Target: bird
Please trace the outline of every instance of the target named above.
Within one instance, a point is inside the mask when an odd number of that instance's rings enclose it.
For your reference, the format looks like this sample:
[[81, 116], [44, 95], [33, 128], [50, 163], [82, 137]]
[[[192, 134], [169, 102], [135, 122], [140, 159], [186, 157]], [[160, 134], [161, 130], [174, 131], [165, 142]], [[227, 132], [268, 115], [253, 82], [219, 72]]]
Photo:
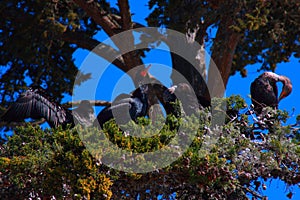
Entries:
[[[271, 72], [264, 72], [251, 83], [250, 90], [252, 103], [254, 107], [254, 111], [258, 114], [261, 114], [263, 108], [268, 106], [276, 109], [278, 108], [278, 104], [281, 100], [289, 95], [292, 91], [292, 84], [289, 78], [285, 76], [279, 75], [275, 73]], [[282, 82], [283, 86], [282, 85], [282, 90], [278, 99], [278, 89], [276, 83], [278, 82]]]
[[[90, 127], [93, 125], [95, 118], [96, 118], [94, 114], [94, 110], [90, 101], [86, 100], [81, 100], [77, 108], [71, 110], [73, 115], [74, 122], [74, 126], [75, 125], [79, 124], [84, 126], [85, 127]], [[73, 126], [73, 123], [72, 124]]]
[[94, 111], [92, 106], [89, 101], [86, 100], [82, 101], [76, 109], [70, 110], [51, 100], [51, 99], [42, 88], [38, 87], [31, 87], [22, 93], [14, 103], [12, 103], [6, 111], [0, 118], [1, 121], [10, 123], [11, 122], [21, 122], [25, 119], [29, 118], [34, 119], [39, 119], [44, 118], [47, 122], [51, 128], [56, 128], [59, 126], [66, 128], [69, 123], [70, 127], [74, 127], [78, 123], [85, 126], [92, 126], [94, 119]]
[[132, 120], [137, 123], [137, 118], [139, 117], [143, 117], [147, 115], [148, 107], [148, 101], [147, 96], [148, 88], [148, 84], [143, 84], [145, 85], [140, 85], [137, 89], [133, 91], [131, 95], [122, 94], [117, 97], [112, 103], [110, 106], [106, 106], [98, 115], [96, 121], [95, 119], [94, 126], [95, 126], [103, 128], [104, 124], [110, 120], [115, 119], [117, 124], [122, 125], [126, 124], [127, 123], [131, 120]]
[[187, 83], [179, 83], [177, 84], [172, 86], [167, 89], [164, 93], [164, 101], [169, 102], [175, 102], [177, 99], [181, 102], [183, 110], [187, 116], [188, 115], [197, 114], [199, 110], [207, 107], [210, 106], [210, 102], [205, 99], [205, 98], [198, 95], [199, 96], [196, 95], [191, 86]]
[[167, 115], [169, 115], [171, 114], [178, 118], [181, 114], [180, 109], [177, 109], [176, 105], [175, 105], [177, 97], [176, 99], [176, 97], [173, 93], [169, 92], [169, 88], [160, 83], [151, 83], [151, 87], [155, 96], [159, 101], [162, 105]]

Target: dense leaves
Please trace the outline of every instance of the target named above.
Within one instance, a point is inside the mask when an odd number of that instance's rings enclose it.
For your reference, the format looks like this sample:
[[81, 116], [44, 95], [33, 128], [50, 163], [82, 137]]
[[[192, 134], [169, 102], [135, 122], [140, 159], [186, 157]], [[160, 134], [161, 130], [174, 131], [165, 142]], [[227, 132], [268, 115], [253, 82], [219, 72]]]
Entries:
[[48, 131], [44, 131], [37, 127], [28, 126], [19, 128], [3, 147], [1, 154], [1, 196], [10, 199], [20, 199], [32, 197], [36, 199], [39, 198], [49, 198], [53, 197], [60, 198], [69, 198], [80, 199], [84, 198], [109, 199], [111, 195], [110, 187], [112, 184], [111, 180], [104, 173], [100, 173], [99, 168], [94, 159], [85, 148], [77, 133], [72, 130], [63, 131], [62, 129], [53, 130], [52, 132]]
[[[282, 179], [289, 187], [300, 183], [299, 166], [299, 129], [281, 125], [287, 119], [287, 113], [266, 108], [260, 118], [245, 114], [243, 100], [239, 97], [232, 97], [228, 99], [230, 109], [234, 109], [238, 111], [236, 116], [221, 126], [210, 126], [210, 120], [211, 116], [208, 111], [200, 111], [200, 126], [196, 123], [194, 117], [187, 117], [188, 121], [178, 123], [188, 132], [178, 133], [169, 129], [167, 125], [159, 131], [156, 127], [149, 128], [150, 120], [141, 118], [138, 125], [131, 123], [122, 128], [126, 131], [120, 131], [114, 121], [106, 123], [103, 132], [93, 128], [87, 129], [78, 128], [64, 131], [60, 128], [44, 131], [37, 127], [28, 126], [18, 128], [13, 136], [9, 137], [7, 142], [1, 145], [0, 169], [1, 175], [1, 194], [8, 198], [25, 197], [31, 197], [35, 199], [39, 197], [47, 198], [54, 197], [59, 199], [63, 198], [84, 199], [130, 199], [139, 197], [142, 199], [155, 198], [160, 195], [167, 199], [171, 198], [182, 199], [244, 199], [248, 195], [262, 198], [260, 191], [266, 189], [266, 182], [270, 179]], [[110, 152], [111, 158], [111, 165], [103, 156], [110, 142], [127, 151], [138, 152], [151, 152], [165, 147], [174, 138], [174, 134], [185, 134], [187, 138], [192, 135], [187, 130], [198, 130], [192, 142], [188, 149], [172, 164], [161, 169], [146, 173], [129, 173], [116, 170], [118, 164], [128, 166], [135, 162], [146, 167], [153, 164], [140, 154], [133, 158], [113, 159], [121, 155], [117, 152]], [[176, 146], [169, 146], [171, 152], [176, 153]], [[178, 122], [170, 116], [169, 122]], [[135, 134], [142, 134], [146, 137], [139, 137]]]
[[[196, 32], [196, 41], [201, 44], [204, 39], [210, 43], [218, 40], [211, 32], [213, 27], [218, 27], [228, 15], [233, 16], [233, 21], [230, 26], [236, 32], [240, 33], [242, 37], [239, 42], [235, 51], [234, 60], [231, 70], [232, 75], [239, 70], [243, 76], [247, 76], [244, 67], [249, 64], [261, 63], [264, 70], [269, 69], [274, 70], [277, 63], [284, 62], [288, 62], [292, 54], [299, 59], [299, 20], [300, 22], [299, 9], [300, 4], [298, 0], [288, 1], [279, 1], [275, 0], [269, 1], [252, 0], [246, 1], [239, 0], [231, 1], [189, 1], [173, 0], [169, 1], [163, 0], [151, 0], [149, 3], [149, 8], [154, 10], [147, 19], [150, 26], [165, 26], [183, 32], [188, 32], [189, 28]], [[213, 43], [211, 51], [214, 51], [219, 44]]]
[[[0, 81], [1, 100], [2, 104], [13, 99], [15, 93], [25, 89], [30, 84], [41, 85], [46, 89], [48, 93], [60, 100], [63, 96], [63, 92], [71, 94], [75, 77], [78, 72], [73, 60], [72, 55], [78, 46], [62, 41], [63, 34], [77, 30], [82, 31], [87, 35], [91, 36], [95, 34], [97, 29], [95, 24], [88, 20], [85, 14], [74, 4], [68, 1], [33, 1], [9, 1], [5, 0], [0, 3], [1, 14], [0, 33], [0, 51], [1, 59], [0, 64], [1, 68]], [[89, 77], [82, 75], [82, 81]]]

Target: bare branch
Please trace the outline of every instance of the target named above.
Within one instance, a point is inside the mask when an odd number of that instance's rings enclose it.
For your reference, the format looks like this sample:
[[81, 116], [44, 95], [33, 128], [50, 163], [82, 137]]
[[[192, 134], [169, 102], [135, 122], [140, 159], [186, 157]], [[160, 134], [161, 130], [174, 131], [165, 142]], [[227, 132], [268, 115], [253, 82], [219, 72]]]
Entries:
[[246, 187], [243, 187], [243, 189], [247, 192], [248, 192], [252, 195], [258, 198], [262, 199], [264, 197], [262, 196], [256, 192]]
[[[129, 39], [128, 34], [125, 38], [115, 37], [111, 37], [123, 31], [122, 25], [128, 29], [128, 30], [132, 28], [131, 16], [129, 8], [128, 2], [120, 2], [121, 7], [119, 8], [125, 13], [121, 15], [122, 22], [120, 25], [115, 19], [115, 18], [98, 5], [95, 1], [87, 3], [85, 0], [73, 0], [78, 6], [85, 10], [87, 15], [91, 16], [94, 21], [103, 28], [103, 29], [112, 39], [116, 46], [120, 49], [122, 57], [124, 61], [124, 65], [121, 69], [126, 72], [132, 69], [133, 67], [141, 65], [142, 63], [141, 59], [132, 52], [127, 53], [127, 49], [133, 49], [134, 41], [133, 35]], [[134, 76], [131, 77], [134, 78]]]
[[[122, 25], [123, 21], [122, 23], [122, 19], [121, 16], [115, 14], [111, 14], [111, 17], [120, 24]], [[137, 22], [132, 22], [132, 27], [133, 29], [140, 28], [144, 28], [145, 26], [144, 25]]]
[[120, 32], [121, 28], [121, 26], [111, 17], [109, 13], [108, 13], [103, 9], [99, 6], [98, 6], [96, 2], [87, 2], [84, 0], [73, 0], [78, 6], [85, 10], [86, 13], [93, 18], [94, 21], [103, 28], [106, 33], [110, 36], [112, 36]]
[[125, 64], [121, 55], [120, 52], [108, 45], [100, 42], [99, 41], [86, 36], [83, 32], [66, 32], [62, 35], [62, 39], [63, 41], [78, 45], [81, 48], [89, 50], [110, 62], [115, 65], [122, 70], [125, 71]]
[[122, 26], [123, 30], [128, 30], [132, 29], [132, 24], [131, 15], [130, 11], [129, 4], [128, 0], [118, 0], [118, 5], [120, 9], [120, 12], [122, 20]]
[[[111, 104], [112, 103], [108, 101], [94, 100], [89, 100], [90, 103], [95, 106], [110, 106]], [[68, 102], [63, 104], [63, 106], [67, 108], [71, 108], [73, 106], [77, 106], [82, 102], [80, 101], [76, 101], [72, 102]]]

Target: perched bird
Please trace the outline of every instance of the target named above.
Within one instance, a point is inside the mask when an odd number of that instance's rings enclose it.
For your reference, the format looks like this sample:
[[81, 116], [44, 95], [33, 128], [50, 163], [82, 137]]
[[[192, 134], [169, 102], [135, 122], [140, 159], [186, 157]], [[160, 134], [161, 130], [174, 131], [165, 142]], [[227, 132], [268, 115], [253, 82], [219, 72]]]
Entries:
[[206, 107], [210, 106], [210, 102], [205, 99], [204, 97], [198, 96], [195, 93], [190, 85], [186, 83], [180, 83], [178, 84], [173, 86], [169, 88], [164, 93], [164, 97], [165, 101], [174, 102], [178, 99], [180, 100], [183, 108], [184, 112], [188, 115], [196, 114], [198, 111], [204, 107]]
[[[88, 100], [82, 100], [78, 106], [78, 107], [70, 111], [72, 111], [73, 118], [75, 125], [79, 124], [85, 126], [85, 127], [89, 127], [93, 125], [95, 118], [96, 118], [94, 114], [94, 110], [91, 104]], [[68, 109], [67, 111], [69, 111]]]
[[125, 124], [132, 120], [136, 122], [136, 121], [138, 117], [142, 117], [147, 115], [148, 105], [147, 93], [148, 91], [148, 86], [146, 83], [145, 85], [141, 85], [129, 96], [123, 94], [119, 96], [113, 101], [111, 105], [106, 107], [98, 114], [97, 119], [94, 123], [95, 126], [100, 125], [103, 129], [103, 125], [108, 121], [114, 118], [115, 119], [117, 124]]
[[[257, 114], [261, 113], [263, 108], [269, 106], [269, 107], [278, 108], [278, 105], [279, 101], [286, 97], [291, 93], [292, 89], [292, 85], [290, 79], [285, 76], [281, 76], [276, 74], [272, 72], [265, 72], [262, 74], [251, 83], [251, 87], [250, 88], [252, 104], [254, 105], [254, 109]], [[276, 83], [281, 81], [283, 85], [281, 93], [278, 99], [278, 89]]]
[[76, 123], [86, 126], [91, 126], [94, 120], [94, 110], [89, 101], [82, 101], [78, 107], [72, 111], [67, 109], [63, 107], [57, 103], [50, 101], [50, 99], [41, 88], [29, 88], [28, 90], [21, 94], [19, 98], [13, 103], [1, 117], [0, 120], [6, 122], [22, 122], [25, 118], [39, 119], [44, 118], [51, 128], [61, 126], [65, 128], [69, 123], [73, 128]]
[[159, 101], [162, 105], [167, 115], [172, 114], [176, 117], [180, 117], [181, 113], [180, 112], [174, 104], [175, 103], [177, 98], [176, 98], [175, 94], [172, 93], [168, 90], [170, 89], [166, 87], [160, 83], [152, 83], [151, 85], [153, 92]]

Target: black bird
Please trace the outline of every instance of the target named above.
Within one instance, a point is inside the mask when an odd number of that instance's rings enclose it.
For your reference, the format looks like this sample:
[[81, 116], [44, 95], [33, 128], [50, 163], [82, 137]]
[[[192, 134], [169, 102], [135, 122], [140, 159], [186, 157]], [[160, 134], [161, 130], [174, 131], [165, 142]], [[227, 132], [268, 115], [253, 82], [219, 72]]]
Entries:
[[130, 95], [123, 94], [119, 96], [113, 101], [111, 105], [106, 107], [98, 114], [97, 119], [94, 123], [95, 126], [101, 125], [99, 126], [103, 128], [103, 125], [108, 121], [114, 118], [115, 118], [117, 124], [125, 124], [132, 120], [136, 122], [136, 121], [138, 117], [142, 117], [147, 115], [148, 105], [147, 93], [148, 91], [148, 86], [146, 83], [145, 85], [141, 85]]
[[169, 114], [173, 114], [177, 117], [179, 117], [181, 115], [175, 111], [174, 104], [176, 100], [176, 96], [173, 94], [169, 92], [169, 88], [166, 87], [160, 83], [153, 83], [151, 85], [153, 89], [154, 93], [159, 101], [161, 103], [165, 110], [167, 115]]
[[44, 90], [40, 88], [29, 88], [28, 90], [21, 94], [19, 98], [13, 103], [1, 117], [0, 120], [6, 122], [22, 122], [25, 118], [39, 119], [44, 118], [51, 128], [61, 126], [65, 128], [69, 123], [73, 127], [78, 123], [85, 126], [91, 126], [94, 120], [94, 112], [92, 107], [89, 101], [82, 101], [79, 106], [75, 109], [71, 111], [54, 102], [50, 100], [49, 96], [46, 95]]
[[[75, 125], [78, 124], [82, 125], [86, 127], [89, 127], [93, 125], [95, 119], [94, 110], [91, 104], [88, 100], [82, 100], [78, 106], [78, 107], [72, 110], [73, 118]], [[67, 111], [69, 111], [68, 109]]]
[[[292, 89], [292, 85], [290, 79], [285, 76], [281, 76], [276, 74], [272, 72], [265, 72], [262, 74], [251, 83], [251, 87], [250, 88], [252, 104], [254, 105], [254, 109], [257, 114], [261, 113], [263, 108], [269, 106], [269, 107], [278, 108], [278, 105], [279, 101], [286, 97], [291, 93]], [[276, 83], [281, 81], [283, 85], [281, 93], [278, 99], [278, 89]]]
[[169, 102], [174, 102], [178, 99], [180, 100], [183, 108], [184, 112], [188, 115], [196, 114], [198, 111], [204, 107], [208, 107], [210, 104], [210, 102], [206, 100], [205, 99], [204, 97], [200, 97], [195, 94], [192, 88], [189, 84], [185, 83], [180, 83], [178, 84], [173, 86], [169, 88], [164, 93], [164, 101]]

